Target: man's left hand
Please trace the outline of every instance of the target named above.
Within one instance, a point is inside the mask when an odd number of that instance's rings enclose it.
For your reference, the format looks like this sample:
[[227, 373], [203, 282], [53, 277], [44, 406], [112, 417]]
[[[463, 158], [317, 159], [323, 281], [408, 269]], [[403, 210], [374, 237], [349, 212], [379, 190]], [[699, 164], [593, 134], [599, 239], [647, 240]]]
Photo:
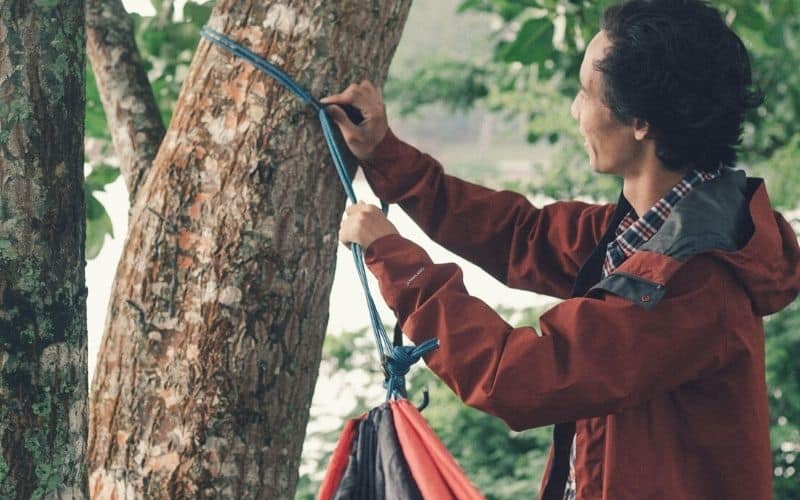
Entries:
[[383, 236], [391, 234], [399, 234], [394, 225], [388, 220], [379, 207], [361, 202], [350, 206], [346, 210], [346, 216], [342, 223], [339, 233], [339, 238], [342, 243], [349, 247], [351, 243], [355, 242], [365, 249], [374, 241]]

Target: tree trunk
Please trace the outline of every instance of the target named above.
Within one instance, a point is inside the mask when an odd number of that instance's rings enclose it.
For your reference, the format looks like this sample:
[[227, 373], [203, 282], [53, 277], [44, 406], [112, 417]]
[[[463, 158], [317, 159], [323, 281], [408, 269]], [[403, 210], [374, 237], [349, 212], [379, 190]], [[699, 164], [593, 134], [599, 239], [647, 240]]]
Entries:
[[[98, 498], [291, 498], [295, 489], [300, 455], [325, 331], [339, 225], [345, 199], [327, 152], [315, 113], [269, 77], [204, 41], [198, 48], [161, 148], [131, 211], [129, 235], [118, 269], [93, 385], [89, 453], [91, 492]], [[379, 2], [372, 0], [296, 0], [290, 1], [220, 0], [208, 23], [281, 65], [314, 95], [321, 96], [365, 78], [382, 84], [410, 6], [410, 0]]]
[[[155, 157], [165, 132], [163, 123], [135, 41], [132, 22], [120, 0], [86, 0], [87, 35], [88, 39], [87, 50], [115, 149], [120, 162], [120, 170], [127, 186], [131, 202]], [[171, 13], [172, 1], [167, 1], [162, 6]]]
[[75, 0], [25, 1], [0, 1], [0, 498], [89, 498], [86, 461], [87, 417], [87, 344], [84, 240], [83, 149], [85, 39], [83, 2]]

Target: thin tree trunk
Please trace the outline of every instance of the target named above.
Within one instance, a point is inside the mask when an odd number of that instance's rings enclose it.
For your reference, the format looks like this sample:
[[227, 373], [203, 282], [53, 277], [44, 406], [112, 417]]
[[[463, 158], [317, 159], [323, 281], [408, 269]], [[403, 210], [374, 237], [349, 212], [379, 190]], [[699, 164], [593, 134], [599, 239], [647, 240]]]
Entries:
[[[165, 133], [165, 129], [134, 36], [132, 21], [120, 0], [86, 0], [87, 50], [107, 120], [114, 147], [120, 162], [120, 170], [127, 186], [130, 200], [134, 199], [137, 191], [152, 164]], [[163, 4], [171, 10], [172, 1]]]
[[83, 147], [85, 41], [83, 1], [74, 0], [48, 1], [0, 1], [0, 498], [89, 498], [86, 461], [87, 417], [87, 344], [84, 240]]
[[[163, 144], [132, 209], [128, 239], [119, 265], [93, 385], [89, 452], [91, 490], [97, 498], [179, 498], [190, 497], [283, 499], [292, 498], [324, 334], [344, 195], [331, 165], [315, 114], [273, 80], [207, 42], [200, 43]], [[218, 3], [208, 23], [282, 66], [315, 95], [323, 95], [365, 78], [382, 84], [410, 6], [410, 0], [379, 2], [371, 0], [301, 0], [285, 1], [225, 0]]]
[[173, 19], [175, 13], [174, 4], [174, 0], [160, 0], [160, 4], [157, 4], [157, 11], [156, 16], [157, 24], [161, 27], [165, 26], [171, 23]]

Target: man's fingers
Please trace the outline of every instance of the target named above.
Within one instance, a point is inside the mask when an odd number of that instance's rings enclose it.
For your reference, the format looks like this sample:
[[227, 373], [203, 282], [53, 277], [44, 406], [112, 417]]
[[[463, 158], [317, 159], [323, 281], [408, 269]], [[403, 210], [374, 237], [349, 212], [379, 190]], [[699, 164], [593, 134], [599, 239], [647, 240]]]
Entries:
[[325, 108], [327, 112], [340, 127], [345, 138], [348, 139], [348, 137], [358, 133], [358, 127], [349, 118], [342, 108], [336, 105], [330, 105]]
[[334, 94], [321, 98], [320, 101], [321, 103], [326, 104], [343, 104], [341, 94]]
[[353, 99], [355, 95], [350, 89], [346, 89], [346, 90], [340, 93], [327, 96], [320, 99], [320, 102], [327, 104], [351, 104]]
[[[380, 90], [367, 79], [358, 84], [352, 84], [340, 93], [325, 97], [319, 100], [328, 107], [325, 108], [339, 127], [343, 137], [351, 151], [356, 157], [362, 160], [368, 158], [385, 134], [388, 127], [385, 107]], [[359, 112], [349, 114], [351, 106]], [[340, 107], [348, 104], [347, 108], [341, 109]]]
[[347, 215], [351, 215], [355, 213], [367, 211], [373, 206], [368, 204], [363, 201], [359, 201], [355, 204], [352, 204], [347, 207], [345, 212]]
[[351, 239], [343, 227], [339, 232], [339, 238], [340, 242], [346, 246], [349, 249], [351, 245], [352, 240]]
[[382, 101], [382, 91], [380, 87], [375, 85], [370, 81], [365, 79], [364, 84], [367, 87], [371, 93], [375, 95]]
[[361, 89], [353, 84], [340, 93], [321, 98], [320, 102], [328, 104], [354, 104], [361, 94]]
[[361, 109], [368, 108], [370, 104], [373, 104], [375, 92], [375, 87], [370, 82], [365, 80], [360, 84], [352, 84], [340, 93], [331, 95], [320, 99], [320, 102], [327, 104], [349, 104]]
[[358, 203], [349, 205], [346, 209], [346, 212], [345, 212], [348, 216], [363, 210], [362, 204], [363, 203], [359, 201]]

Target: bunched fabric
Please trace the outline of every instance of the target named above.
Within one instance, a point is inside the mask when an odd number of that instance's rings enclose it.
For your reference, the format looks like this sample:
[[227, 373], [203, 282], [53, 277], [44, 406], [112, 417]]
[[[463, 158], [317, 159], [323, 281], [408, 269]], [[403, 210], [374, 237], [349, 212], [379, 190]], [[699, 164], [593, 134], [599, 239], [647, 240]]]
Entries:
[[389, 401], [361, 416], [346, 423], [328, 467], [327, 472], [318, 496], [318, 500], [392, 500], [443, 499], [475, 500], [484, 498], [471, 483], [455, 460], [415, 407], [405, 399]]

